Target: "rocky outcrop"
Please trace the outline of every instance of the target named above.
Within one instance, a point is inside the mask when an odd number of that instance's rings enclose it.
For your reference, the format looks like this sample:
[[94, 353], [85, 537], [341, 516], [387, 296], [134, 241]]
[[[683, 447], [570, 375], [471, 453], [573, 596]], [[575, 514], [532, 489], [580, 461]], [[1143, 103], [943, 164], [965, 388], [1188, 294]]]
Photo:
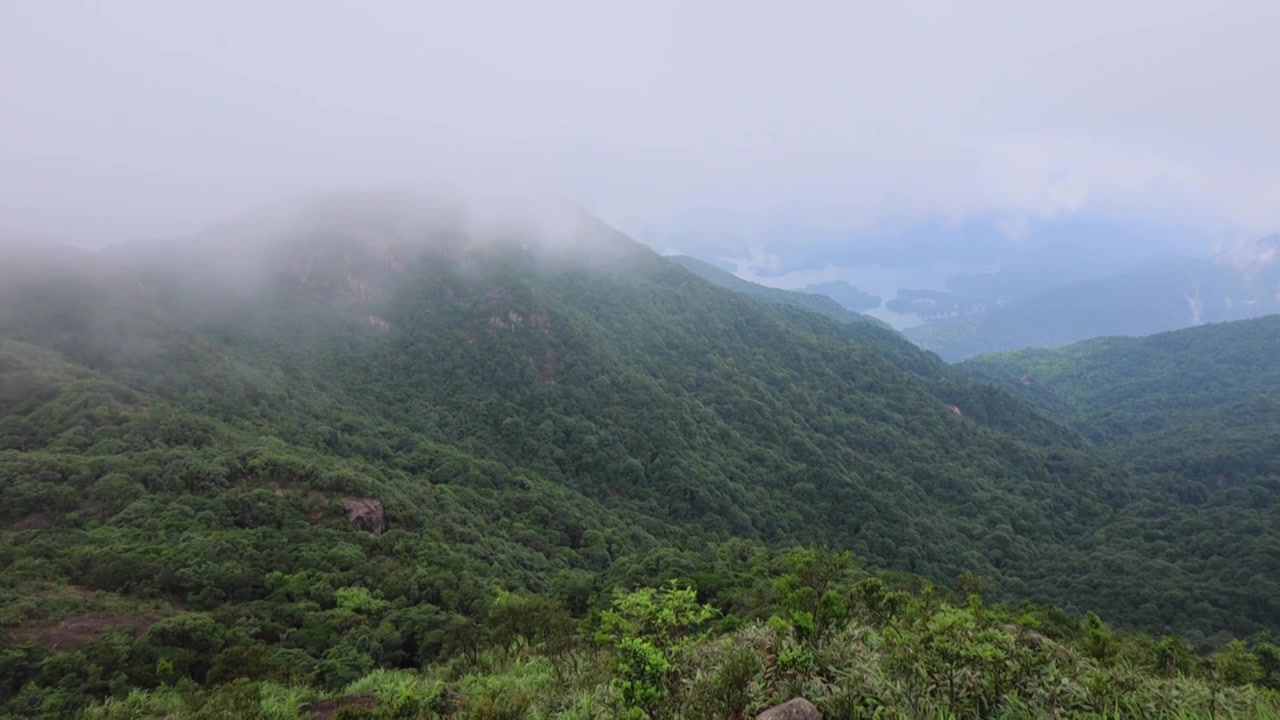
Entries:
[[70, 652], [98, 639], [109, 631], [123, 631], [141, 635], [162, 618], [160, 615], [148, 613], [118, 613], [106, 611], [98, 611], [77, 615], [64, 620], [54, 627], [45, 628], [31, 633], [28, 638], [49, 649], [64, 652]]
[[821, 720], [822, 715], [813, 704], [803, 698], [795, 698], [785, 703], [766, 710], [758, 715], [756, 720]]
[[386, 522], [383, 504], [378, 500], [370, 498], [346, 498], [343, 502], [347, 520], [363, 531], [379, 535], [386, 531]]
[[304, 705], [301, 710], [317, 720], [331, 720], [345, 714], [344, 709], [357, 711], [354, 716], [364, 717], [358, 711], [369, 711], [376, 705], [376, 697], [368, 693], [344, 696], [333, 699], [328, 699]]

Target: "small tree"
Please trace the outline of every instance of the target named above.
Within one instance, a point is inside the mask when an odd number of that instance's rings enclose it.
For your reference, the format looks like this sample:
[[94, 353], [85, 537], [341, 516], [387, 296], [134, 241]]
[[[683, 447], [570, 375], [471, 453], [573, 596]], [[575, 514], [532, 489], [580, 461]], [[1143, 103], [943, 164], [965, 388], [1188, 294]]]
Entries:
[[853, 566], [850, 553], [833, 553], [824, 549], [807, 548], [790, 551], [782, 558], [787, 572], [774, 581], [774, 592], [800, 640], [815, 643], [821, 641], [833, 627], [848, 619], [850, 608], [838, 584], [848, 576]]
[[1248, 649], [1244, 642], [1237, 639], [1229, 642], [1224, 648], [1213, 655], [1210, 659], [1214, 680], [1225, 686], [1241, 686], [1254, 682], [1263, 677], [1263, 670], [1256, 655]]
[[442, 634], [444, 652], [450, 654], [458, 654], [464, 656], [467, 661], [474, 664], [477, 660], [479, 651], [487, 639], [488, 629], [468, 617], [454, 614], [444, 626]]
[[909, 603], [911, 597], [907, 592], [890, 590], [880, 578], [872, 577], [861, 581], [854, 586], [852, 593], [853, 600], [872, 623], [880, 627], [891, 625]]
[[1237, 639], [1231, 641], [1224, 647], [1209, 658], [1210, 675], [1212, 692], [1210, 716], [1216, 717], [1220, 698], [1228, 687], [1242, 686], [1254, 682], [1263, 677], [1264, 672], [1257, 656], [1248, 649], [1244, 642]]
[[712, 693], [715, 708], [719, 717], [735, 720], [746, 717], [746, 711], [751, 699], [750, 690], [750, 683], [763, 666], [760, 657], [752, 647], [737, 647], [730, 651], [712, 678]]
[[1153, 662], [1156, 672], [1166, 677], [1175, 677], [1194, 668], [1197, 658], [1191, 646], [1184, 640], [1176, 636], [1169, 635], [1162, 638], [1155, 644], [1152, 650]]
[[955, 578], [954, 587], [955, 591], [962, 597], [967, 599], [971, 595], [984, 596], [987, 590], [986, 582], [979, 576], [966, 569]]
[[1261, 672], [1261, 676], [1257, 682], [1261, 685], [1276, 690], [1280, 690], [1280, 647], [1267, 642], [1262, 642], [1255, 647], [1255, 651]]
[[1084, 621], [1085, 636], [1080, 644], [1083, 651], [1091, 657], [1099, 661], [1107, 662], [1116, 656], [1120, 648], [1120, 644], [1113, 633], [1101, 620], [1096, 613], [1091, 611], [1086, 614]]
[[669, 694], [677, 676], [683, 654], [701, 638], [699, 628], [717, 614], [714, 608], [697, 602], [696, 591], [690, 587], [682, 588], [673, 580], [661, 589], [643, 588], [629, 593], [617, 591], [611, 609], [604, 612], [601, 618], [601, 635], [614, 649], [614, 682], [627, 706], [651, 713]]

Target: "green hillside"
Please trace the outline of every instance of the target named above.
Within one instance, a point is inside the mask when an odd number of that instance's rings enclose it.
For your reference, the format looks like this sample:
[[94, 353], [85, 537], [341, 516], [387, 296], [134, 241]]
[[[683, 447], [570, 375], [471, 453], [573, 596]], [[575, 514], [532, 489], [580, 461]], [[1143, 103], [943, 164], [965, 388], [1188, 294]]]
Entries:
[[[1004, 608], [934, 586], [871, 573], [849, 555], [806, 549], [777, 553], [738, 540], [665, 559], [665, 576], [693, 572], [715, 588], [701, 592], [676, 580], [614, 593], [603, 609], [579, 620], [547, 596], [499, 592], [482, 613], [483, 625], [460, 627], [451, 632], [453, 659], [421, 669], [379, 669], [332, 689], [298, 686], [299, 669], [229, 643], [218, 657], [235, 657], [241, 664], [215, 663], [204, 689], [164, 686], [95, 704], [85, 716], [95, 719], [165, 716], [174, 720], [211, 717], [264, 718], [326, 717], [367, 718], [748, 718], [777, 705], [838, 718], [1036, 717], [1270, 720], [1280, 716], [1280, 648], [1264, 642], [1249, 648], [1238, 641], [1204, 659], [1174, 635], [1156, 639], [1113, 632], [1091, 614], [1080, 620], [1047, 607]], [[357, 628], [387, 628], [392, 604], [366, 594], [337, 595], [333, 614]]]
[[[1280, 527], [1280, 363], [1280, 315], [1204, 326], [1141, 338], [1104, 338], [1050, 350], [1030, 350], [979, 357], [956, 367], [970, 375], [1018, 393], [1091, 438], [1106, 458], [1142, 480], [1133, 489], [1145, 497], [1146, 513], [1128, 507], [1116, 521], [1134, 547], [1140, 542], [1162, 562], [1194, 573], [1187, 580], [1195, 589], [1196, 605], [1249, 588], [1271, 613], [1279, 610], [1280, 547], [1274, 528]], [[1160, 517], [1158, 524], [1142, 515]]]
[[852, 550], [875, 567], [948, 585], [962, 573], [996, 601], [1055, 603], [1076, 614], [1092, 607], [1127, 627], [1244, 637], [1275, 626], [1266, 585], [1235, 586], [1211, 596], [1189, 595], [1204, 573], [1242, 572], [1250, 566], [1184, 558], [1145, 568], [1139, 551], [1109, 535], [1118, 522], [1155, 523], [1128, 474], [1099, 457], [1082, 437], [1002, 389], [976, 383], [877, 324], [841, 323], [797, 308], [768, 305], [715, 286], [596, 222], [570, 211], [484, 223], [448, 207], [425, 207], [399, 199], [358, 196], [252, 215], [182, 243], [146, 243], [92, 254], [46, 248], [10, 248], [0, 291], [0, 624], [4, 709], [17, 717], [64, 715], [89, 700], [151, 687], [197, 703], [194, 683], [211, 688], [260, 667], [250, 678], [338, 691], [378, 668], [416, 669], [453, 658], [476, 667], [504, 592], [538, 595], [575, 618], [598, 617], [613, 591], [677, 579], [695, 583], [720, 612], [764, 618], [775, 605], [694, 557], [733, 538], [771, 548], [819, 544]]
[[1280, 397], [1280, 316], [1273, 315], [1249, 320], [1215, 324], [1140, 338], [1102, 338], [1051, 350], [1030, 350], [980, 357], [957, 366], [973, 377], [993, 381], [1030, 399], [1060, 419], [1070, 423], [1118, 458], [1152, 471], [1174, 470], [1193, 478], [1196, 474], [1254, 475], [1280, 472], [1280, 458], [1272, 431], [1277, 427], [1276, 404]]

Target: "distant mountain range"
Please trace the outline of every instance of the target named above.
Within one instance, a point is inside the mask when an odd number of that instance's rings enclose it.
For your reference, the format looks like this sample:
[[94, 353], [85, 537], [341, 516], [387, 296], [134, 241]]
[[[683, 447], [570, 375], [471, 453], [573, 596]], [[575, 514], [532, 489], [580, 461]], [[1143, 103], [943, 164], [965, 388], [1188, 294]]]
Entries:
[[1139, 336], [1213, 322], [1243, 319], [1280, 311], [1280, 234], [1255, 242], [1243, 251], [1201, 259], [1179, 258], [1150, 263], [1127, 271], [1021, 294], [1006, 294], [1008, 283], [995, 276], [972, 276], [957, 280], [948, 291], [904, 290], [886, 306], [897, 312], [913, 312], [927, 322], [903, 331], [909, 339], [951, 361], [984, 353], [1028, 347], [1052, 347], [1103, 335]]
[[[784, 290], [744, 280], [725, 270], [691, 256], [675, 255], [667, 258], [684, 267], [712, 284], [770, 304], [796, 307], [813, 312], [843, 323], [868, 324], [889, 328], [883, 321], [856, 311], [859, 307], [867, 309], [878, 307], [881, 302], [879, 298], [844, 282], [826, 283], [819, 285], [811, 285], [804, 291]], [[833, 291], [852, 304], [847, 304], [830, 295], [821, 292], [819, 288]]]
[[823, 295], [833, 299], [845, 308], [861, 312], [878, 308], [882, 303], [882, 298], [862, 290], [844, 281], [832, 281], [807, 285], [803, 291]]

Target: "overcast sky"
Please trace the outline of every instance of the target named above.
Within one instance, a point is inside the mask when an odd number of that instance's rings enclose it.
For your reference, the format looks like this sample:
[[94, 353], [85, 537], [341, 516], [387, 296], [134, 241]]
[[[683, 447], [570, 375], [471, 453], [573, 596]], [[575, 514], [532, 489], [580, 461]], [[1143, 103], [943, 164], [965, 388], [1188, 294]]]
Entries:
[[783, 252], [803, 249], [801, 265], [845, 252], [920, 224], [951, 229], [936, 242], [964, 245], [968, 226], [1021, 243], [1068, 217], [1132, 227], [1172, 228], [1205, 243], [1280, 230], [1280, 2], [1039, 1], [971, 2], [555, 2], [427, 2], [307, 0], [136, 1], [4, 0], [0, 4], [0, 228], [93, 244], [139, 237], [185, 235], [243, 208], [312, 189], [360, 189], [441, 176], [564, 193], [655, 247], [750, 258], [764, 271]]

